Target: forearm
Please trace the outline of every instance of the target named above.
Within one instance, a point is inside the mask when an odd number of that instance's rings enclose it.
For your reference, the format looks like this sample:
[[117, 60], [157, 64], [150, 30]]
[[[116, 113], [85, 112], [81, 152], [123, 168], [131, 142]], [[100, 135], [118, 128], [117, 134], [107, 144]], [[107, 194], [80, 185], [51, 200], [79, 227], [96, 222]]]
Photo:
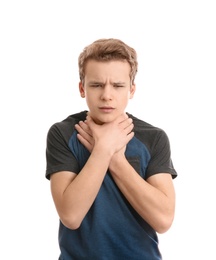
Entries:
[[97, 195], [103, 181], [105, 175], [107, 171], [110, 160], [111, 157], [96, 149], [94, 149], [85, 165], [78, 175], [76, 176], [66, 188], [62, 195], [61, 200], [60, 213], [62, 222], [68, 227], [72, 229], [75, 229], [79, 227], [83, 219], [92, 205]]
[[148, 222], [157, 232], [162, 233], [166, 231], [170, 226], [172, 222], [174, 213], [174, 206], [173, 199], [166, 195], [164, 192], [150, 184], [141, 177], [134, 169], [129, 163], [123, 155], [119, 156], [114, 156], [110, 164], [109, 168], [112, 175], [117, 185], [128, 201], [132, 206], [146, 222]]

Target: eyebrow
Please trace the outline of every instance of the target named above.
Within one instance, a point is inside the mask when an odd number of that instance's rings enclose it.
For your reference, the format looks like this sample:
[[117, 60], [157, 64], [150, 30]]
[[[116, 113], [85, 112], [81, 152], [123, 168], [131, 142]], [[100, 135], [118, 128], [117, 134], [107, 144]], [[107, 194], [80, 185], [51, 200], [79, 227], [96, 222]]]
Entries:
[[105, 84], [101, 81], [89, 81], [89, 84]]
[[111, 84], [116, 85], [126, 85], [126, 83], [124, 82], [114, 82]]
[[[90, 86], [91, 85], [98, 84], [106, 84], [104, 82], [100, 81], [89, 81]], [[111, 82], [112, 85], [126, 85], [126, 83], [124, 82], [119, 81], [115, 82]]]

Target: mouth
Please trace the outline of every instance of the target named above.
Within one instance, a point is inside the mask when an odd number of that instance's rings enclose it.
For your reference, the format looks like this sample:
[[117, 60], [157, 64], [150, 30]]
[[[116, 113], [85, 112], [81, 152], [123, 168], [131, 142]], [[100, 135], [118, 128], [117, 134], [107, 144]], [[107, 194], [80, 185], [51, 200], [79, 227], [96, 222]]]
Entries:
[[109, 113], [113, 111], [115, 109], [113, 107], [105, 106], [101, 106], [103, 107], [99, 107], [99, 110], [103, 112], [104, 113]]

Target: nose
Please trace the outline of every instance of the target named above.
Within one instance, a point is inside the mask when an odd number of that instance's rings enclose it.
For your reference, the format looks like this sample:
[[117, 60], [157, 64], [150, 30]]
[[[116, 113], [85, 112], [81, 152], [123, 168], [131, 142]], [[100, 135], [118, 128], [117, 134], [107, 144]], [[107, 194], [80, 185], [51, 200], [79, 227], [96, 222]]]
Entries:
[[112, 86], [108, 85], [106, 85], [102, 88], [101, 99], [104, 100], [112, 100]]

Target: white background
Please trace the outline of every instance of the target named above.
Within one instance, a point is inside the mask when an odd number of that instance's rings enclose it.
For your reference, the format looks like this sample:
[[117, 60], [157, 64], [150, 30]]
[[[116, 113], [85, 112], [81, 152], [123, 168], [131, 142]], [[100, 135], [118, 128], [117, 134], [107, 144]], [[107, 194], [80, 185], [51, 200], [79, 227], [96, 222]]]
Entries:
[[137, 49], [139, 64], [139, 70], [136, 81], [137, 92], [133, 100], [131, 100], [127, 111], [148, 122], [164, 129], [170, 138], [173, 162], [179, 175], [174, 181], [177, 196], [176, 215], [173, 225], [168, 232], [159, 236], [161, 250], [165, 260], [216, 259], [215, 246], [216, 219], [215, 208], [216, 191], [215, 186], [215, 161], [216, 129], [215, 122], [216, 52], [216, 9], [213, 1], [185, 1], [163, 1], [117, 0], [101, 1], [97, 0], [61, 1], [52, 0], [24, 1], [3, 0], [0, 4], [0, 106], [1, 124], [0, 147], [1, 151], [0, 164], [1, 173], [0, 186], [0, 232], [1, 242], [0, 259], [45, 260], [58, 259], [59, 252], [57, 239], [58, 227], [58, 219], [50, 193], [49, 181], [45, 179], [45, 156], [46, 136], [48, 129], [54, 122], [62, 120], [68, 115], [86, 109], [84, 100], [79, 97], [78, 88], [78, 72], [77, 59], [79, 54], [86, 45], [99, 38], [117, 37]]

